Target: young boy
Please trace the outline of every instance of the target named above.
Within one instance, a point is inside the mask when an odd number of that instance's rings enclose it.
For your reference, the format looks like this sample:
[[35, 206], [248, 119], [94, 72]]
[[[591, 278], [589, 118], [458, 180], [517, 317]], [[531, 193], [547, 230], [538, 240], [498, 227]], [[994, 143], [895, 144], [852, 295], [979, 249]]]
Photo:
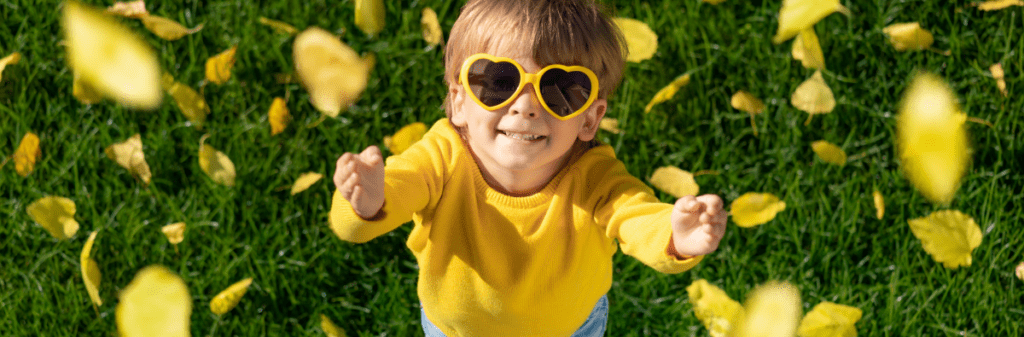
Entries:
[[607, 318], [607, 294], [612, 282], [612, 258], [617, 248], [663, 273], [680, 273], [696, 265], [704, 255], [715, 251], [725, 231], [727, 214], [718, 195], [686, 196], [673, 205], [659, 202], [649, 187], [629, 173], [610, 147], [593, 140], [607, 108], [607, 98], [620, 81], [625, 64], [620, 33], [591, 0], [469, 0], [452, 28], [446, 52], [447, 118], [436, 122], [422, 139], [400, 155], [391, 156], [384, 165], [380, 151], [373, 145], [358, 154], [346, 153], [337, 160], [329, 225], [341, 239], [361, 244], [413, 220], [414, 226], [406, 242], [419, 263], [418, 293], [422, 306], [421, 322], [428, 336], [602, 336]]

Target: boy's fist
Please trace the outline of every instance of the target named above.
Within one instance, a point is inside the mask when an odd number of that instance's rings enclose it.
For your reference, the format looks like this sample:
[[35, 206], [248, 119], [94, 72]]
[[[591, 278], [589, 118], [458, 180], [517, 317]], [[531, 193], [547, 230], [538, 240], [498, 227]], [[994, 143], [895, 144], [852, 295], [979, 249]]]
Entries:
[[673, 245], [670, 249], [674, 248], [677, 255], [695, 256], [708, 254], [716, 250], [725, 232], [728, 213], [723, 209], [723, 203], [719, 195], [707, 194], [698, 197], [690, 196], [685, 196], [677, 200], [672, 211], [671, 219], [673, 232]]
[[362, 153], [356, 154], [347, 152], [338, 158], [336, 165], [336, 169], [333, 180], [337, 189], [350, 204], [357, 215], [364, 219], [372, 219], [381, 209], [384, 202], [384, 162], [379, 148], [375, 146], [369, 146]]

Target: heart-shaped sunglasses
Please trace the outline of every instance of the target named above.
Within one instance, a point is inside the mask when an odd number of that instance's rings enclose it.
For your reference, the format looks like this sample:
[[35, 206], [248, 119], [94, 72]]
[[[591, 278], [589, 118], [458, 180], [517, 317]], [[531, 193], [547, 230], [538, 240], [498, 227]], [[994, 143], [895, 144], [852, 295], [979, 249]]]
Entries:
[[460, 71], [460, 82], [473, 100], [488, 111], [498, 109], [510, 103], [523, 89], [527, 83], [532, 83], [541, 104], [548, 113], [561, 120], [567, 120], [578, 115], [587, 109], [596, 99], [598, 91], [598, 81], [595, 73], [586, 67], [555, 64], [546, 66], [536, 73], [526, 73], [520, 64], [509, 58], [495, 56], [479, 52], [467, 58]]

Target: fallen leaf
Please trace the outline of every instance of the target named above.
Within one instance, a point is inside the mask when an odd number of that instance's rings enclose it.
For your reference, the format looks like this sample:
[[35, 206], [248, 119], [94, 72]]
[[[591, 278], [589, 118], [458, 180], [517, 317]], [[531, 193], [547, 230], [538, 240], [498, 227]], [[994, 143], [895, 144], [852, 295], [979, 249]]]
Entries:
[[696, 195], [699, 191], [699, 187], [695, 181], [693, 174], [674, 166], [667, 166], [656, 169], [649, 180], [656, 188], [677, 198], [681, 198], [690, 195]]
[[284, 131], [291, 119], [290, 113], [286, 106], [286, 103], [284, 99], [279, 97], [275, 97], [268, 112], [268, 119], [271, 126], [271, 134], [274, 135], [278, 134]]
[[225, 154], [211, 146], [204, 143], [209, 136], [208, 134], [201, 137], [199, 155], [198, 159], [200, 167], [213, 181], [230, 187], [235, 185], [236, 172], [234, 164]]
[[988, 11], [1005, 9], [1011, 6], [1024, 6], [1024, 1], [1018, 0], [993, 0], [991, 1], [987, 1], [980, 3], [976, 4], [979, 10]]
[[851, 15], [850, 11], [839, 3], [839, 0], [784, 0], [782, 6], [779, 11], [777, 32], [773, 39], [773, 43], [778, 44], [790, 39], [795, 36], [800, 32], [811, 27], [825, 17], [835, 12], [840, 12], [848, 16]]
[[319, 173], [313, 172], [308, 172], [301, 175], [296, 181], [293, 185], [291, 189], [291, 195], [294, 195], [303, 191], [304, 191], [317, 182], [322, 179], [324, 175]]
[[294, 43], [294, 60], [296, 69], [304, 87], [310, 92], [310, 100], [314, 107], [330, 117], [336, 117], [344, 109], [357, 100], [366, 87], [369, 74], [373, 67], [374, 61], [373, 55], [361, 58], [349, 47], [341, 42], [337, 37], [322, 29], [314, 27], [304, 31], [297, 36]]
[[791, 337], [795, 335], [802, 314], [800, 294], [796, 288], [787, 282], [770, 281], [754, 289], [745, 301], [743, 313], [736, 316], [735, 322], [729, 336], [740, 337]]
[[144, 0], [137, 0], [135, 1], [125, 2], [119, 1], [107, 8], [106, 12], [112, 14], [118, 15], [129, 18], [139, 18], [145, 15], [148, 15], [148, 11], [146, 10]]
[[599, 124], [599, 128], [619, 135], [623, 131], [619, 129], [619, 124], [618, 119], [603, 117]]
[[139, 17], [145, 27], [150, 31], [159, 37], [165, 40], [172, 41], [178, 40], [186, 35], [193, 34], [202, 30], [204, 24], [200, 24], [195, 27], [190, 29], [182, 25], [177, 22], [163, 17], [146, 14]]
[[205, 68], [205, 73], [207, 81], [220, 85], [223, 84], [229, 80], [231, 76], [231, 71], [236, 61], [235, 56], [237, 49], [237, 45], [212, 57], [211, 57], [206, 61]]
[[658, 40], [658, 36], [646, 23], [632, 18], [617, 17], [612, 19], [624, 36], [628, 53], [627, 53], [626, 61], [637, 63], [652, 58], [657, 50]]
[[116, 322], [120, 336], [129, 337], [184, 337], [190, 335], [191, 297], [183, 280], [165, 267], [158, 265], [153, 265], [143, 269], [137, 273], [132, 281], [121, 291], [116, 311]]
[[176, 245], [182, 242], [184, 237], [184, 233], [186, 229], [186, 222], [178, 222], [172, 224], [166, 225], [161, 228], [162, 233], [166, 236], [168, 240], [171, 244]]
[[123, 167], [129, 170], [133, 176], [137, 177], [143, 181], [144, 185], [148, 185], [151, 180], [151, 173], [150, 168], [145, 160], [140, 134], [136, 134], [123, 142], [114, 144], [107, 147], [104, 152], [109, 159], [113, 160]]
[[22, 138], [13, 156], [16, 172], [23, 177], [27, 177], [30, 173], [34, 171], [35, 165], [41, 158], [40, 140], [37, 135], [31, 132], [27, 132]]
[[996, 81], [997, 87], [1001, 92], [1002, 96], [1007, 97], [1008, 93], [1005, 80], [1005, 74], [1002, 67], [1001, 63], [997, 63], [990, 66], [990, 71], [993, 77]]
[[818, 304], [809, 312], [803, 317], [797, 330], [797, 337], [856, 337], [857, 335], [855, 324], [862, 316], [862, 310], [858, 308], [825, 301]]
[[758, 134], [755, 119], [756, 115], [763, 113], [765, 106], [763, 102], [752, 94], [746, 91], [740, 90], [731, 97], [730, 103], [733, 108], [746, 112], [750, 115], [750, 117], [753, 133], [756, 137]]
[[178, 108], [187, 118], [197, 130], [201, 130], [210, 111], [210, 109], [202, 95], [187, 85], [174, 81], [174, 78], [169, 74], [165, 73], [162, 81], [164, 90], [172, 96]]
[[389, 151], [396, 155], [402, 153], [423, 137], [427, 131], [427, 125], [421, 122], [416, 122], [403, 127], [393, 135], [385, 137], [384, 142]]
[[[1, 59], [0, 60], [0, 75], [1, 75], [6, 66], [12, 64], [17, 64], [21, 58], [21, 53], [15, 52]], [[2, 81], [2, 76], [0, 76], [0, 81]]]
[[841, 166], [845, 166], [847, 159], [847, 154], [838, 146], [825, 140], [820, 140], [812, 143], [812, 148], [816, 155], [825, 162]]
[[904, 95], [897, 120], [897, 147], [903, 172], [917, 190], [934, 203], [946, 205], [952, 200], [966, 171], [970, 157], [966, 129], [964, 125], [967, 118], [965, 114], [961, 112], [951, 88], [938, 76], [928, 73], [920, 73], [912, 81]]
[[664, 102], [672, 98], [680, 88], [686, 85], [690, 82], [690, 74], [683, 74], [675, 79], [668, 85], [657, 92], [645, 108], [645, 113], [648, 113], [654, 105]]
[[99, 296], [98, 287], [101, 281], [101, 274], [96, 261], [90, 257], [92, 247], [98, 231], [93, 231], [88, 238], [80, 255], [80, 261], [81, 271], [86, 289], [91, 299], [95, 306], [99, 306], [103, 304], [101, 297]]
[[763, 224], [775, 218], [776, 214], [785, 209], [786, 205], [784, 201], [780, 201], [777, 197], [769, 193], [759, 193], [749, 192], [742, 195], [731, 203], [730, 208], [730, 214], [732, 219], [738, 226], [747, 228]]
[[1015, 272], [1015, 274], [1017, 278], [1023, 281], [1024, 281], [1024, 262], [1022, 262], [1016, 267]]
[[79, 228], [79, 224], [74, 218], [76, 207], [73, 201], [67, 198], [54, 196], [48, 196], [39, 199], [30, 204], [26, 210], [32, 219], [58, 240], [63, 240], [69, 238], [75, 234]]
[[102, 95], [94, 88], [83, 80], [79, 72], [73, 70], [73, 84], [72, 93], [75, 98], [84, 104], [96, 104], [102, 101]]
[[913, 233], [922, 243], [924, 250], [930, 254], [936, 262], [942, 263], [946, 268], [955, 269], [961, 266], [970, 266], [972, 261], [971, 253], [982, 243], [982, 233], [979, 226], [975, 223], [974, 219], [956, 210], [939, 210], [926, 217], [908, 220], [910, 226]]
[[65, 1], [63, 7], [62, 23], [66, 40], [67, 60], [71, 69], [80, 75], [82, 81], [101, 95], [129, 108], [150, 110], [159, 107], [162, 99], [160, 88], [160, 68], [155, 53], [144, 40], [135, 34], [131, 30], [100, 10], [72, 1]]
[[423, 9], [421, 17], [421, 28], [424, 40], [432, 45], [436, 45], [443, 44], [443, 31], [440, 25], [435, 11], [429, 7]]
[[709, 283], [704, 279], [698, 279], [686, 288], [690, 302], [693, 306], [694, 314], [706, 328], [712, 337], [723, 337], [727, 336], [732, 326], [731, 324], [737, 316], [742, 316], [744, 310], [740, 303], [732, 299], [721, 289]]
[[922, 28], [918, 22], [910, 23], [896, 23], [883, 28], [883, 32], [889, 36], [889, 41], [896, 51], [915, 50], [922, 50], [930, 47], [934, 40], [932, 34], [928, 31]]
[[882, 194], [877, 189], [873, 193], [874, 205], [876, 209], [876, 215], [877, 219], [881, 220], [884, 216], [885, 208], [884, 198]]
[[298, 33], [298, 30], [293, 26], [284, 22], [270, 19], [264, 17], [260, 17], [259, 22], [264, 25], [266, 25], [274, 29], [275, 31], [291, 35]]
[[355, 0], [355, 25], [366, 34], [370, 36], [374, 36], [384, 29], [385, 21], [385, 8], [383, 0]]
[[213, 313], [217, 315], [222, 315], [234, 308], [245, 294], [253, 279], [250, 277], [233, 284], [213, 297], [210, 303], [210, 308]]
[[801, 31], [797, 36], [793, 43], [792, 50], [792, 55], [794, 59], [801, 61], [803, 67], [807, 68], [824, 69], [825, 67], [823, 52], [813, 26], [811, 26]]
[[798, 109], [806, 112], [810, 114], [804, 125], [808, 125], [812, 117], [816, 114], [830, 113], [834, 109], [836, 102], [831, 90], [825, 82], [819, 69], [807, 80], [797, 87], [791, 97], [791, 104]]
[[321, 328], [328, 337], [346, 337], [345, 331], [336, 325], [325, 315], [321, 314], [320, 316], [321, 320]]

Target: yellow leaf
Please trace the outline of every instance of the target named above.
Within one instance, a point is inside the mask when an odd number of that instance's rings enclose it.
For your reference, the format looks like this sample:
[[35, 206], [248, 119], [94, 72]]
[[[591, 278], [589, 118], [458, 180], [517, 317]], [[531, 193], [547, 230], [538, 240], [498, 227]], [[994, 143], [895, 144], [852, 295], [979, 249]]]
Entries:
[[203, 96], [187, 85], [174, 81], [173, 77], [169, 74], [165, 73], [163, 77], [163, 86], [167, 93], [173, 97], [178, 108], [187, 118], [197, 130], [202, 129], [210, 110]]
[[153, 265], [140, 270], [131, 282], [121, 291], [116, 311], [116, 322], [120, 335], [126, 337], [184, 337], [190, 335], [191, 297], [185, 284], [178, 276], [165, 267], [158, 265]]
[[1024, 281], [1024, 262], [1022, 262], [1016, 267], [1015, 272], [1016, 277], [1021, 280]]
[[314, 27], [304, 31], [297, 36], [294, 43], [294, 61], [297, 72], [305, 88], [309, 91], [311, 103], [321, 112], [331, 117], [336, 117], [344, 109], [357, 100], [366, 87], [367, 81], [374, 62], [372, 56], [361, 58], [349, 47], [341, 42], [337, 37], [322, 29]]
[[881, 220], [884, 216], [885, 208], [884, 198], [882, 194], [876, 189], [873, 193], [874, 204], [876, 209], [876, 215], [877, 219]]
[[421, 19], [421, 28], [424, 40], [432, 45], [436, 45], [443, 44], [443, 31], [440, 25], [435, 11], [428, 7], [423, 9]]
[[78, 71], [73, 71], [73, 88], [72, 92], [74, 97], [84, 104], [95, 104], [102, 101], [102, 95], [94, 88], [83, 80]]
[[619, 28], [626, 40], [627, 56], [626, 60], [629, 62], [640, 62], [652, 58], [657, 50], [658, 36], [646, 23], [632, 18], [617, 17], [612, 20]]
[[851, 15], [849, 10], [840, 4], [838, 0], [784, 0], [779, 12], [777, 33], [773, 38], [773, 43], [778, 44], [790, 39], [795, 36], [800, 32], [811, 27], [826, 16], [838, 11], [848, 16]]
[[645, 108], [645, 113], [648, 113], [654, 105], [664, 102], [672, 98], [681, 87], [687, 85], [690, 80], [690, 74], [683, 74], [675, 79], [668, 85], [657, 92]]
[[259, 20], [260, 23], [268, 26], [279, 32], [291, 35], [297, 34], [298, 30], [293, 26], [284, 22], [270, 19], [264, 17], [260, 17]]
[[140, 134], [136, 134], [123, 142], [114, 144], [107, 147], [104, 151], [107, 157], [130, 171], [132, 175], [137, 177], [143, 181], [144, 185], [148, 185], [151, 180], [151, 175], [150, 168], [146, 162], [142, 148], [141, 138]]
[[946, 268], [955, 269], [961, 266], [970, 266], [972, 261], [971, 255], [973, 250], [982, 244], [982, 233], [979, 227], [972, 218], [956, 210], [939, 210], [926, 217], [908, 220], [910, 226], [913, 233], [922, 243], [924, 250], [930, 254], [936, 262], [942, 263]]
[[231, 76], [231, 71], [234, 65], [237, 46], [233, 46], [233, 47], [209, 58], [206, 62], [205, 67], [205, 73], [207, 81], [217, 84], [222, 84], [228, 81]]
[[804, 316], [797, 330], [797, 336], [802, 337], [856, 337], [857, 335], [855, 324], [862, 316], [862, 310], [858, 308], [825, 301], [820, 303]]
[[1003, 96], [1007, 98], [1008, 94], [1005, 79], [1004, 80], [1005, 75], [1001, 63], [997, 63], [990, 66], [990, 71], [997, 84], [997, 87], [1000, 91]]
[[794, 41], [792, 48], [792, 55], [794, 59], [801, 61], [803, 66], [809, 69], [813, 68], [820, 69], [824, 69], [825, 65], [823, 52], [813, 26], [805, 29], [799, 33]]
[[914, 78], [903, 97], [897, 122], [897, 146], [903, 172], [917, 190], [934, 203], [946, 205], [951, 201], [959, 187], [961, 179], [966, 171], [970, 157], [965, 123], [966, 115], [961, 112], [953, 92], [943, 80], [937, 76], [929, 73], [920, 73]]
[[170, 243], [176, 245], [182, 242], [184, 237], [184, 233], [186, 229], [186, 223], [182, 222], [178, 222], [161, 227], [162, 232], [167, 238]]
[[383, 30], [385, 22], [385, 8], [383, 0], [355, 0], [355, 25], [366, 34], [370, 36], [374, 36], [378, 33]]
[[301, 175], [296, 181], [293, 185], [291, 191], [291, 195], [294, 195], [303, 191], [304, 191], [324, 177], [323, 174], [313, 172], [309, 172]]
[[393, 135], [385, 138], [385, 145], [388, 147], [389, 151], [396, 155], [402, 153], [423, 137], [427, 131], [426, 123], [416, 122], [403, 127]]
[[737, 316], [733, 325], [734, 329], [730, 331], [729, 336], [740, 337], [791, 337], [795, 335], [802, 312], [800, 294], [796, 288], [787, 282], [780, 282], [772, 281], [757, 287], [752, 291], [745, 303], [743, 313]]
[[749, 192], [744, 194], [732, 202], [730, 206], [730, 214], [733, 220], [738, 226], [747, 228], [763, 224], [773, 219], [777, 213], [785, 209], [786, 204], [775, 196], [769, 193], [759, 193]]
[[709, 283], [704, 279], [698, 279], [686, 288], [689, 298], [690, 303], [692, 304], [695, 315], [707, 329], [712, 337], [725, 337], [731, 329], [731, 324], [736, 317], [743, 315], [743, 308], [740, 303], [732, 299], [721, 289]]
[[78, 223], [74, 218], [76, 207], [73, 201], [67, 198], [52, 196], [46, 196], [35, 201], [27, 207], [26, 211], [34, 221], [40, 225], [52, 235], [59, 240], [63, 240], [71, 237], [78, 231], [79, 227]]
[[321, 314], [320, 316], [321, 320], [321, 328], [328, 337], [346, 337], [345, 331], [336, 325], [325, 315]]
[[791, 104], [795, 107], [810, 114], [810, 115], [805, 125], [809, 123], [812, 116], [818, 114], [830, 113], [834, 108], [836, 104], [832, 91], [825, 82], [819, 69], [807, 80], [797, 87], [791, 97]]
[[690, 172], [682, 170], [677, 167], [671, 166], [667, 166], [656, 169], [649, 180], [651, 184], [660, 190], [669, 194], [677, 198], [681, 198], [688, 195], [696, 195], [699, 191], [699, 187], [695, 181], [693, 176]]
[[714, 5], [720, 4], [721, 3], [725, 1], [726, 0], [703, 0], [703, 2], [708, 3]]
[[606, 117], [601, 120], [599, 124], [599, 128], [619, 135], [623, 131], [619, 129], [619, 123], [617, 119], [609, 118]]
[[289, 123], [291, 118], [289, 111], [286, 106], [286, 103], [284, 99], [279, 97], [275, 97], [268, 112], [268, 119], [270, 123], [272, 136], [283, 132]]
[[[6, 66], [10, 64], [17, 64], [21, 58], [21, 53], [15, 52], [1, 59], [0, 60], [0, 75], [1, 75]], [[2, 76], [0, 76], [0, 80], [2, 80]]]
[[106, 12], [112, 14], [118, 15], [129, 18], [139, 18], [145, 15], [148, 15], [148, 11], [146, 10], [144, 0], [135, 0], [137, 1], [123, 2], [119, 1], [107, 8]]
[[235, 283], [219, 293], [210, 301], [210, 308], [213, 313], [218, 315], [222, 315], [234, 308], [245, 294], [253, 279], [252, 278], [248, 278]]
[[80, 255], [80, 265], [84, 283], [87, 291], [93, 303], [97, 306], [103, 305], [103, 303], [98, 291], [101, 280], [101, 274], [96, 261], [90, 257], [95, 238], [98, 232], [97, 231], [93, 231], [87, 240]]
[[228, 186], [235, 186], [236, 173], [234, 164], [225, 154], [217, 150], [212, 146], [204, 144], [209, 135], [205, 135], [201, 137], [199, 155], [198, 161], [201, 169], [215, 182]]
[[914, 50], [922, 50], [930, 47], [934, 40], [932, 34], [928, 31], [922, 28], [918, 22], [910, 23], [896, 23], [883, 28], [883, 32], [889, 36], [889, 41], [897, 51]]
[[159, 37], [165, 40], [172, 41], [177, 40], [184, 36], [198, 32], [203, 28], [203, 24], [200, 24], [195, 27], [190, 29], [172, 20], [163, 17], [145, 14], [139, 17], [145, 27], [150, 31]]
[[764, 102], [750, 93], [742, 90], [740, 90], [733, 95], [730, 102], [732, 107], [752, 115], [756, 115], [762, 113], [765, 108]]
[[13, 156], [16, 171], [21, 177], [26, 177], [34, 170], [36, 162], [41, 158], [40, 140], [37, 135], [31, 132], [27, 132], [21, 140]]
[[978, 4], [976, 4], [979, 10], [987, 11], [998, 10], [1007, 8], [1011, 6], [1024, 6], [1024, 1], [1018, 0], [994, 0], [990, 1], [986, 1]]
[[843, 166], [846, 164], [847, 159], [847, 155], [841, 148], [834, 144], [823, 140], [812, 142], [812, 148], [819, 158], [828, 163]]
[[160, 88], [160, 68], [155, 53], [143, 39], [136, 35], [129, 29], [101, 11], [74, 1], [64, 1], [62, 23], [66, 39], [67, 59], [70, 68], [81, 76], [82, 81], [101, 95], [129, 108], [150, 110], [158, 107], [162, 99]]

